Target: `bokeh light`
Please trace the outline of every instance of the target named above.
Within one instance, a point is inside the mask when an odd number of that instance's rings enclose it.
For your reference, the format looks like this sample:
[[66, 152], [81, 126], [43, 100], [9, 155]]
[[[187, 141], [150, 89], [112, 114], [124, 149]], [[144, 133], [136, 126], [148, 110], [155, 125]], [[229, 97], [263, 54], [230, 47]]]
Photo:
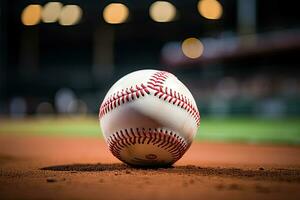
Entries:
[[52, 23], [57, 21], [60, 15], [63, 4], [59, 2], [49, 2], [43, 7], [42, 14], [42, 21], [45, 23]]
[[77, 99], [73, 99], [67, 106], [67, 112], [70, 114], [84, 115], [87, 114], [88, 110], [87, 104], [83, 100]]
[[23, 11], [21, 15], [21, 20], [24, 25], [29, 26], [35, 25], [39, 23], [41, 18], [41, 14], [42, 8], [41, 6], [36, 4], [31, 4], [33, 5], [28, 5]]
[[182, 51], [183, 53], [186, 57], [194, 59], [199, 57], [203, 54], [204, 48], [204, 47], [201, 41], [196, 38], [189, 38], [185, 40], [184, 40], [182, 44]]
[[36, 113], [41, 115], [52, 114], [54, 113], [54, 109], [52, 104], [49, 102], [43, 102], [39, 103], [36, 109]]
[[110, 24], [117, 24], [124, 23], [127, 19], [129, 15], [129, 10], [124, 4], [118, 3], [112, 3], [108, 5], [104, 8], [103, 15], [103, 17], [106, 22]]
[[216, 0], [200, 0], [198, 3], [198, 10], [200, 14], [204, 17], [208, 19], [215, 19], [213, 20], [219, 19], [221, 18], [223, 11], [222, 5]]
[[21, 118], [26, 116], [27, 106], [27, 104], [24, 98], [22, 97], [13, 97], [11, 101], [9, 106], [10, 116], [14, 118]]
[[181, 49], [181, 42], [168, 42], [162, 47], [161, 52], [162, 58], [166, 61], [170, 63], [174, 63], [179, 62], [184, 58], [184, 56]]
[[61, 13], [59, 19], [59, 24], [60, 24], [64, 26], [68, 26], [77, 24], [80, 20], [82, 16], [82, 10], [79, 6], [75, 5], [67, 5], [62, 8]]
[[176, 9], [174, 5], [168, 2], [164, 1], [155, 1], [150, 7], [149, 12], [150, 16], [154, 21], [159, 22], [168, 22], [173, 21], [176, 15]]
[[58, 113], [69, 113], [70, 111], [69, 106], [72, 102], [76, 101], [76, 97], [74, 92], [70, 89], [68, 88], [60, 88], [62, 89], [58, 90], [55, 96], [55, 106]]

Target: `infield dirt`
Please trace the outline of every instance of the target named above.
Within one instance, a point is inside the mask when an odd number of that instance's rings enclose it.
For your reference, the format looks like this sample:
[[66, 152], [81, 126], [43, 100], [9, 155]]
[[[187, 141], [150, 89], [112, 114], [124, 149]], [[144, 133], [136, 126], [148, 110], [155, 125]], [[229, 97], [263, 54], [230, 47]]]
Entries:
[[99, 138], [38, 137], [8, 136], [0, 136], [0, 199], [7, 199], [119, 199], [123, 200], [150, 199], [224, 199], [300, 199], [300, 148], [296, 147], [243, 144], [214, 143], [202, 142], [194, 142], [188, 152], [172, 168], [146, 169], [136, 169], [121, 163], [110, 154], [104, 141]]

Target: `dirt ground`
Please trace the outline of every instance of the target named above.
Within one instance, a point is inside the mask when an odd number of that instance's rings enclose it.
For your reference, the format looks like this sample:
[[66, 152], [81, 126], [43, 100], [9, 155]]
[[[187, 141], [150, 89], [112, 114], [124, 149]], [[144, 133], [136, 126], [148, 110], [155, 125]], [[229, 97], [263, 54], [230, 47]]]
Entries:
[[111, 155], [103, 141], [97, 138], [39, 137], [6, 136], [0, 136], [0, 199], [119, 199], [124, 200], [147, 199], [170, 199], [174, 200], [183, 199], [300, 199], [300, 147], [272, 146], [199, 142], [194, 142], [188, 152], [171, 168], [149, 169], [134, 169], [121, 163]]

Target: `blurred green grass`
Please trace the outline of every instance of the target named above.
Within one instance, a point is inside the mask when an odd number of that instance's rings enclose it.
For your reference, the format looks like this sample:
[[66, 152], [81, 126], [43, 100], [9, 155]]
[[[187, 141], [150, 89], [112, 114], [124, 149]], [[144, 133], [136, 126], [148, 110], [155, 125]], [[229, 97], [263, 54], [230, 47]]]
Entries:
[[[300, 144], [300, 118], [268, 119], [263, 119], [243, 117], [236, 117], [234, 118], [226, 118], [222, 119], [212, 118], [201, 118], [201, 124], [195, 140], [227, 141], [244, 142], [250, 143], [295, 144]], [[101, 138], [102, 136], [97, 117], [90, 117], [33, 117], [22, 119], [14, 119], [0, 118], [0, 135], [35, 135], [58, 136], [72, 136], [97, 137]]]

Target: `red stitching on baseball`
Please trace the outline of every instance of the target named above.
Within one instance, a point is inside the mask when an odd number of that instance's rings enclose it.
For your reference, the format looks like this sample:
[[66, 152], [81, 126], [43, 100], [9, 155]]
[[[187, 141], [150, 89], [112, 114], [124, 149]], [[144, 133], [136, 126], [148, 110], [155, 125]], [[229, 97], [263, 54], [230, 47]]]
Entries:
[[135, 89], [133, 86], [129, 88], [123, 89], [120, 91], [118, 91], [110, 96], [106, 101], [102, 103], [100, 107], [99, 116], [100, 118], [107, 113], [116, 107], [120, 105], [133, 100], [137, 98], [140, 98], [140, 94], [141, 96], [145, 96], [145, 94], [150, 94], [150, 92], [144, 84], [139, 85], [141, 86], [135, 85]]
[[162, 71], [158, 71], [151, 76], [146, 87], [144, 84], [132, 86], [132, 87], [124, 89], [113, 94], [105, 101], [101, 104], [99, 112], [99, 118], [102, 118], [105, 114], [124, 103], [135, 100], [136, 98], [140, 98], [140, 96], [151, 95], [149, 89], [154, 90], [154, 96], [157, 96], [158, 98], [173, 104], [187, 111], [195, 120], [198, 127], [200, 123], [200, 115], [198, 111], [187, 97], [172, 89], [167, 87], [163, 86], [165, 81], [168, 77], [169, 72]]
[[[169, 152], [173, 158], [173, 162], [175, 162], [181, 158], [190, 145], [191, 142], [187, 143], [184, 139], [175, 133], [171, 131], [160, 129], [159, 130], [155, 128], [153, 131], [150, 127], [149, 130], [143, 128], [141, 132], [139, 128], [134, 129], [130, 128], [130, 130], [124, 129], [116, 132], [108, 137], [107, 141], [109, 146], [109, 150], [118, 158], [126, 163], [126, 160], [121, 157], [121, 153], [122, 149], [127, 148], [138, 143], [134, 141], [139, 140], [138, 144], [143, 144], [153, 145]], [[129, 133], [129, 130], [133, 134], [124, 134], [124, 133]]]
[[185, 96], [176, 91], [171, 89], [167, 87], [163, 87], [163, 83], [168, 77], [169, 72], [160, 71], [155, 73], [151, 77], [149, 82], [148, 80], [148, 84], [147, 87], [148, 87], [155, 91], [154, 96], [156, 96], [160, 99], [164, 99], [162, 100], [167, 101], [170, 103], [172, 102], [173, 104], [178, 106], [184, 109], [190, 114], [196, 121], [198, 127], [200, 123], [200, 115], [198, 111], [192, 104], [190, 100]]

